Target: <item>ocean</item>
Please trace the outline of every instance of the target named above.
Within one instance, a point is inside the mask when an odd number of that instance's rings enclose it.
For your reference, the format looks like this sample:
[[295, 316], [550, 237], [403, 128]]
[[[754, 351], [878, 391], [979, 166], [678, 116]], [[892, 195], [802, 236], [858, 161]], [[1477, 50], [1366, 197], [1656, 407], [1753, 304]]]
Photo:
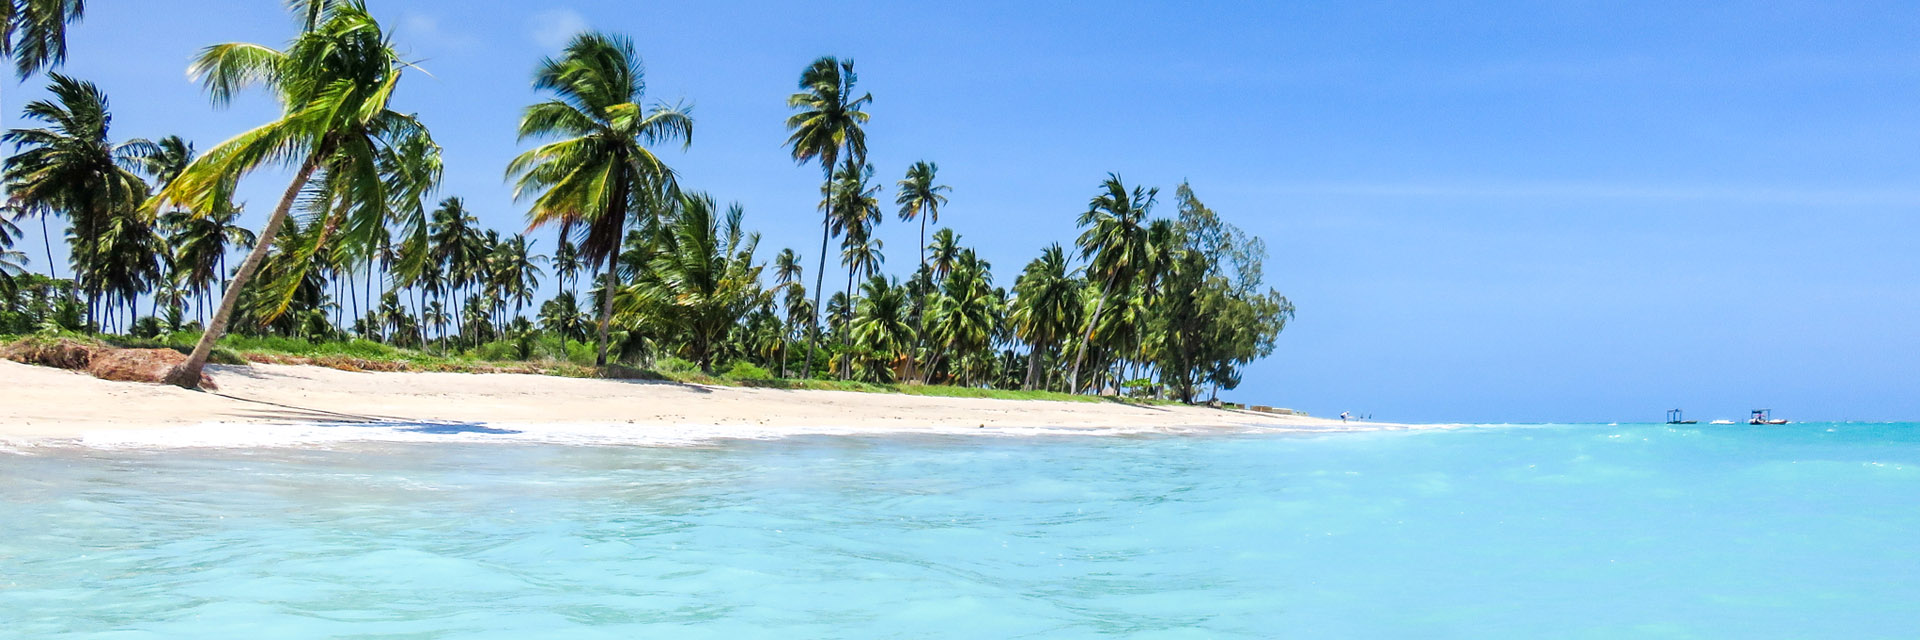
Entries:
[[0, 452], [0, 638], [1083, 638], [1913, 638], [1920, 626], [1920, 424], [1747, 426], [1585, 425], [1497, 426], [1324, 435], [1032, 436], [969, 435], [807, 436], [635, 446], [484, 442], [487, 431], [299, 447], [32, 447]]

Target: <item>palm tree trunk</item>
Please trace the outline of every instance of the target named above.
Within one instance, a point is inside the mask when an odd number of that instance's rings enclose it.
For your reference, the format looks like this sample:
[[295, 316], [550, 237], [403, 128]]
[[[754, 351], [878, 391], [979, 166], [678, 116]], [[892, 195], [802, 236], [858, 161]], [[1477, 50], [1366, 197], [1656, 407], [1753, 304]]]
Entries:
[[237, 304], [241, 290], [251, 279], [268, 252], [277, 233], [284, 224], [294, 203], [316, 169], [324, 153], [316, 153], [303, 164], [259, 236], [255, 247], [249, 254], [223, 295], [221, 305], [186, 362], [173, 369], [167, 376], [166, 382], [189, 389], [198, 389], [202, 372], [214, 345], [223, 334]]
[[1074, 363], [1071, 371], [1067, 393], [1074, 394], [1079, 393], [1078, 375], [1086, 353], [1090, 348], [1089, 344], [1094, 327], [1103, 308], [1105, 300], [1110, 293], [1117, 274], [1112, 274], [1103, 288], [1101, 296], [1096, 302], [1096, 307], [1093, 314], [1088, 318], [1087, 327], [1084, 333], [1082, 342], [1076, 352]]
[[1028, 371], [1023, 386], [1023, 390], [1033, 391], [1036, 386], [1036, 381], [1040, 375], [1042, 350], [1038, 344], [1032, 344], [1030, 348]]
[[[924, 347], [926, 328], [926, 318], [928, 310], [926, 304], [927, 290], [923, 289], [919, 293], [917, 332], [916, 337], [916, 347]], [[926, 249], [926, 232], [927, 216], [924, 211], [919, 215], [921, 223], [919, 249], [921, 260], [921, 273], [928, 273], [928, 263]], [[927, 383], [926, 374], [921, 371], [914, 356], [918, 354], [909, 354], [908, 363], [913, 370], [909, 372], [913, 378], [923, 384]], [[929, 277], [929, 289], [931, 285], [931, 277]]]
[[847, 302], [845, 311], [846, 317], [841, 326], [843, 351], [842, 356], [841, 376], [842, 380], [850, 379], [851, 375], [851, 318], [853, 314], [854, 301], [851, 295], [855, 270], [851, 265], [848, 270], [848, 278], [845, 297]]
[[604, 276], [602, 309], [598, 327], [596, 367], [605, 367], [608, 360], [607, 356], [609, 344], [610, 321], [613, 311], [613, 301], [617, 278], [617, 267], [619, 255], [619, 248], [617, 243], [614, 248], [608, 251], [607, 262]]
[[816, 283], [807, 353], [802, 374], [802, 378], [812, 378], [812, 364], [820, 332], [821, 295], [824, 287], [824, 265], [829, 238], [831, 213], [831, 198], [828, 202], [827, 218], [823, 219], [822, 239], [816, 275]]

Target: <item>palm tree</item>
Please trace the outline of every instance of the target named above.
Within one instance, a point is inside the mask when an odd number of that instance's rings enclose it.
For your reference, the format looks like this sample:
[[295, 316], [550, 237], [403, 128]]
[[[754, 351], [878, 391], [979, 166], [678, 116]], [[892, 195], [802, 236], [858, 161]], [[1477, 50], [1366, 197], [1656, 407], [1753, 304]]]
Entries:
[[[388, 222], [391, 186], [381, 172], [381, 160], [388, 150], [416, 138], [431, 148], [428, 130], [414, 117], [390, 110], [389, 103], [408, 63], [393, 49], [383, 29], [359, 0], [335, 0], [320, 10], [310, 29], [298, 35], [284, 51], [257, 44], [229, 43], [203, 49], [189, 70], [219, 104], [229, 103], [236, 92], [257, 84], [274, 92], [284, 110], [281, 118], [228, 140], [201, 157], [155, 199], [152, 208], [171, 201], [201, 212], [217, 210], [241, 177], [267, 164], [296, 164], [294, 177], [259, 235], [260, 240], [238, 270], [209, 326], [187, 361], [169, 376], [169, 382], [194, 389], [215, 342], [223, 335], [241, 291], [250, 282], [292, 208], [317, 172], [323, 173], [321, 199], [336, 203], [307, 252], [326, 246], [334, 229], [343, 228], [346, 244], [366, 246], [375, 230]], [[275, 285], [276, 294], [265, 300], [268, 318], [284, 312], [301, 278], [298, 273]]]
[[[634, 204], [652, 194], [678, 191], [673, 172], [647, 145], [681, 140], [683, 149], [691, 144], [693, 122], [684, 108], [659, 105], [643, 110], [644, 71], [628, 37], [596, 33], [576, 34], [561, 57], [544, 59], [535, 75], [534, 88], [552, 92], [557, 98], [527, 107], [519, 127], [520, 138], [560, 138], [524, 153], [509, 163], [508, 175], [516, 178], [515, 199], [537, 196], [529, 215], [532, 228], [558, 222], [564, 237], [577, 226], [584, 229], [579, 245], [581, 255], [592, 264], [605, 260], [605, 289], [616, 289], [619, 251]], [[609, 327], [613, 313], [613, 296], [604, 296], [598, 332], [597, 367], [606, 365]]]
[[162, 218], [163, 225], [171, 230], [168, 237], [174, 255], [176, 272], [188, 293], [198, 299], [195, 305], [201, 324], [205, 324], [205, 306], [214, 284], [226, 278], [226, 256], [234, 248], [251, 249], [256, 241], [256, 234], [236, 224], [242, 209], [229, 207], [222, 210], [199, 215], [183, 211], [172, 212]]
[[52, 73], [49, 89], [54, 99], [30, 102], [24, 110], [24, 118], [49, 125], [45, 128], [15, 129], [0, 137], [0, 141], [11, 143], [18, 153], [5, 161], [4, 178], [15, 202], [25, 211], [63, 214], [68, 218], [72, 233], [88, 240], [80, 243], [83, 252], [74, 254], [77, 281], [89, 294], [89, 321], [101, 284], [94, 275], [96, 239], [114, 218], [133, 216], [148, 194], [148, 184], [133, 170], [155, 150], [153, 143], [137, 139], [122, 143], [112, 143], [109, 134], [111, 119], [106, 95], [95, 84]]
[[430, 215], [428, 242], [431, 247], [430, 261], [444, 270], [444, 277], [437, 288], [446, 302], [451, 305], [451, 317], [460, 318], [460, 299], [475, 281], [480, 272], [484, 254], [481, 249], [482, 238], [477, 217], [464, 206], [464, 200], [457, 196], [450, 196], [442, 201]]
[[533, 253], [532, 244], [524, 235], [516, 234], [499, 243], [490, 259], [494, 269], [493, 275], [504, 298], [513, 302], [514, 307], [513, 316], [518, 317], [523, 306], [533, 300], [533, 295], [539, 284], [539, 277], [543, 272], [538, 265], [547, 262], [547, 257]]
[[[799, 282], [804, 275], [800, 257], [790, 248], [784, 248], [776, 257], [774, 263], [776, 282], [776, 290], [791, 292], [802, 288]], [[789, 377], [787, 361], [788, 348], [793, 330], [793, 305], [789, 302], [787, 306], [788, 316], [783, 324], [783, 336], [779, 345], [780, 375], [783, 379]]]
[[[787, 117], [786, 126], [792, 132], [787, 141], [794, 160], [801, 164], [817, 161], [823, 172], [823, 194], [831, 194], [836, 166], [844, 152], [850, 166], [865, 166], [867, 150], [863, 126], [871, 117], [861, 109], [872, 101], [871, 93], [853, 97], [857, 81], [853, 59], [842, 61], [827, 55], [816, 60], [803, 71], [798, 84], [800, 91], [788, 97], [788, 107], [799, 111]], [[818, 310], [824, 283], [824, 269], [834, 212], [830, 201], [823, 215], [822, 239], [816, 275], [815, 295], [812, 307]], [[805, 375], [811, 377], [813, 356], [819, 337], [818, 316], [811, 319]]]
[[864, 356], [858, 366], [868, 374], [863, 378], [875, 382], [891, 382], [894, 372], [893, 365], [904, 355], [908, 355], [916, 337], [916, 331], [910, 321], [906, 291], [883, 276], [875, 275], [861, 286], [862, 295], [857, 305], [850, 332], [854, 343]]
[[758, 285], [762, 267], [752, 264], [758, 236], [747, 234], [742, 226], [743, 210], [738, 204], [732, 205], [721, 220], [711, 196], [689, 193], [680, 197], [672, 217], [659, 237], [648, 267], [634, 284], [620, 293], [623, 309], [665, 322], [685, 336], [686, 353], [710, 376], [714, 371], [713, 360], [720, 343], [749, 312], [769, 297]]
[[[900, 206], [899, 216], [902, 221], [913, 221], [917, 219], [920, 223], [920, 237], [918, 245], [921, 261], [921, 270], [926, 271], [928, 267], [926, 230], [929, 223], [937, 223], [939, 218], [939, 208], [949, 202], [945, 192], [951, 191], [949, 186], [936, 184], [937, 164], [921, 160], [910, 167], [905, 177], [897, 183], [898, 191], [895, 202]], [[920, 332], [925, 333], [925, 300], [927, 289], [921, 287], [919, 297], [913, 310]]]
[[0, 54], [13, 59], [17, 75], [22, 81], [43, 68], [63, 64], [67, 54], [66, 30], [69, 23], [79, 21], [84, 13], [85, 0], [0, 0]]
[[917, 219], [921, 224], [919, 245], [921, 249], [921, 267], [927, 269], [926, 240], [926, 224], [939, 222], [939, 208], [949, 202], [944, 193], [950, 191], [950, 186], [935, 184], [938, 165], [921, 160], [910, 167], [905, 178], [897, 182], [898, 192], [895, 202], [900, 206], [899, 220], [911, 222]]
[[935, 355], [928, 363], [928, 373], [935, 371], [942, 359], [951, 356], [957, 359], [970, 356], [989, 347], [997, 325], [994, 315], [998, 297], [992, 287], [991, 275], [985, 262], [972, 257], [970, 252], [963, 251], [953, 270], [944, 281], [944, 289], [930, 310], [934, 317], [929, 336], [935, 348]]
[[11, 297], [15, 290], [14, 278], [24, 273], [23, 267], [28, 261], [22, 252], [11, 250], [16, 238], [20, 235], [20, 229], [15, 223], [0, 215], [0, 293]]
[[1092, 346], [1092, 336], [1108, 298], [1114, 294], [1117, 286], [1131, 283], [1134, 277], [1149, 261], [1147, 231], [1144, 222], [1157, 197], [1157, 189], [1146, 190], [1137, 186], [1129, 192], [1118, 174], [1110, 174], [1102, 185], [1104, 192], [1091, 200], [1087, 211], [1080, 216], [1078, 225], [1087, 229], [1076, 241], [1082, 258], [1090, 260], [1086, 271], [1089, 278], [1104, 281], [1091, 316], [1084, 321], [1086, 327], [1069, 376], [1069, 393], [1078, 393], [1079, 372], [1086, 353]]
[[959, 236], [950, 228], [942, 228], [935, 233], [933, 241], [928, 247], [931, 252], [931, 270], [936, 280], [943, 280], [952, 270], [963, 249], [959, 243]]
[[563, 236], [559, 241], [550, 263], [553, 267], [561, 289], [576, 293], [575, 289], [569, 286], [570, 281], [577, 281], [577, 276], [584, 267], [577, 246]]
[[1042, 356], [1070, 334], [1076, 325], [1080, 299], [1079, 280], [1070, 275], [1064, 249], [1057, 243], [1045, 248], [1040, 257], [1029, 263], [1014, 285], [1016, 296], [1011, 315], [1015, 333], [1030, 346], [1028, 370], [1023, 389], [1032, 390], [1038, 387]]

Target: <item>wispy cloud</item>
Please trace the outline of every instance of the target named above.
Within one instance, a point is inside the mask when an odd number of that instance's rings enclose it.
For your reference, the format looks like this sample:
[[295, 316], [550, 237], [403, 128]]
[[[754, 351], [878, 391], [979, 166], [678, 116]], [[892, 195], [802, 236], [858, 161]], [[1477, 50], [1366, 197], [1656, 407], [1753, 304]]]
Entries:
[[412, 11], [403, 13], [399, 32], [400, 36], [430, 49], [467, 49], [478, 42], [473, 36], [444, 28], [437, 17]]
[[1477, 183], [1419, 183], [1320, 182], [1267, 184], [1263, 191], [1289, 195], [1403, 198], [1567, 200], [1629, 200], [1675, 202], [1718, 202], [1777, 205], [1832, 206], [1920, 206], [1920, 190], [1905, 188], [1810, 188], [1766, 186], [1708, 185], [1656, 185], [1612, 183], [1551, 182]]
[[572, 9], [556, 9], [534, 14], [531, 23], [532, 29], [530, 34], [534, 41], [543, 47], [553, 49], [564, 47], [574, 35], [587, 29], [588, 24], [585, 18]]

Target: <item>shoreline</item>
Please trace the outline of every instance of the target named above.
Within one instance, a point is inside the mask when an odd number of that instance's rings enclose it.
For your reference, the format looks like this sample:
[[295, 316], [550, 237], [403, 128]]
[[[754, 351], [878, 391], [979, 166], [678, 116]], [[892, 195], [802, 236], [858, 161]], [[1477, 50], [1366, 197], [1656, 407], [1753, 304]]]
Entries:
[[298, 365], [211, 366], [220, 392], [196, 392], [163, 385], [104, 381], [81, 372], [0, 361], [0, 379], [9, 380], [9, 396], [0, 402], [0, 442], [12, 446], [301, 446], [360, 441], [493, 442], [660, 445], [718, 440], [817, 435], [992, 435], [996, 436], [1289, 433], [1337, 433], [1438, 427], [1278, 415], [1206, 407], [948, 397], [824, 390], [791, 390], [497, 373], [357, 372]]

